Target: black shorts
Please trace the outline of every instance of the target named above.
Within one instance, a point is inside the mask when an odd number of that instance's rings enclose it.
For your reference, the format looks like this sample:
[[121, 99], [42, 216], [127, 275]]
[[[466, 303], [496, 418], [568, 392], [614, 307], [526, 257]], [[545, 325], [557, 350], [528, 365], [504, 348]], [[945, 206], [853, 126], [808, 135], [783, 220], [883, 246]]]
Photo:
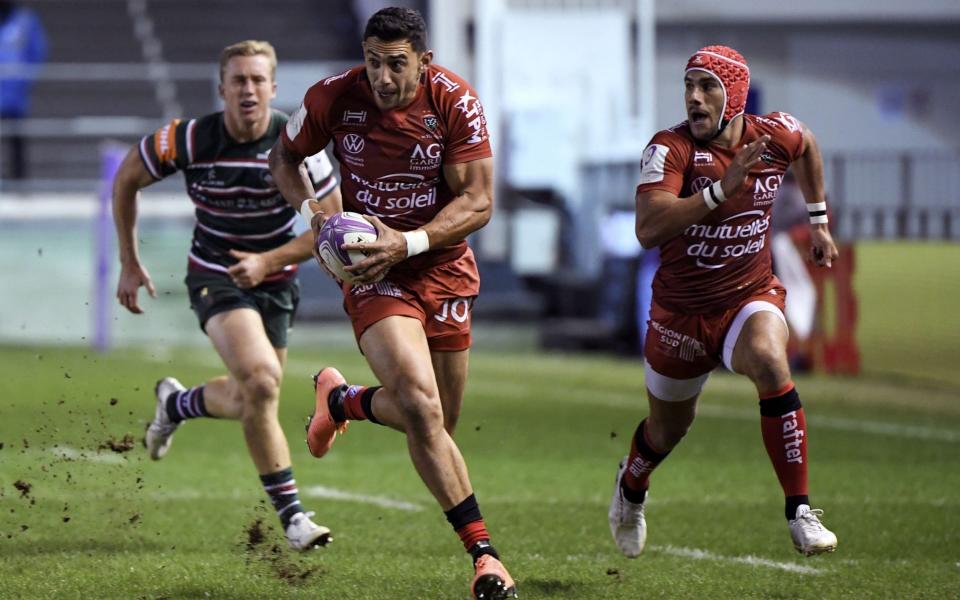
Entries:
[[299, 301], [299, 285], [296, 279], [263, 285], [250, 289], [242, 289], [236, 286], [229, 276], [204, 272], [188, 272], [185, 281], [188, 289], [191, 305], [198, 318], [201, 329], [205, 330], [206, 322], [215, 315], [223, 312], [240, 308], [251, 308], [260, 314], [270, 343], [276, 348], [286, 348], [288, 331], [293, 326], [293, 320]]

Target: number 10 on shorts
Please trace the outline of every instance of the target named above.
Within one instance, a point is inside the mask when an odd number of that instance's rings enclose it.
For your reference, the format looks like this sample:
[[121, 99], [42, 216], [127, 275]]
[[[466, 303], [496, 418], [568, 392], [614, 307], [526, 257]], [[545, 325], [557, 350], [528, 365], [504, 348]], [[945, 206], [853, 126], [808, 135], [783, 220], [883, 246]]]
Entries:
[[450, 318], [459, 323], [464, 323], [468, 319], [473, 300], [472, 298], [457, 298], [443, 301], [439, 311], [433, 315], [433, 318], [441, 322], [445, 322]]

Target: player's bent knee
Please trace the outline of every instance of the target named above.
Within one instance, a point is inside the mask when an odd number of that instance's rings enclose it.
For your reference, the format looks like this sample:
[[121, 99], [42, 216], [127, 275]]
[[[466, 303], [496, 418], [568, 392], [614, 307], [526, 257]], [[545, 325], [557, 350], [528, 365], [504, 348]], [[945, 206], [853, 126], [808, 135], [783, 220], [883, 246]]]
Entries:
[[757, 384], [763, 384], [763, 387], [770, 388], [779, 388], [790, 379], [790, 375], [788, 366], [785, 361], [765, 361], [757, 365], [752, 378]]
[[427, 404], [419, 405], [404, 411], [404, 417], [407, 433], [416, 437], [432, 436], [444, 429], [444, 421], [442, 412], [438, 403], [434, 406]]
[[414, 392], [403, 397], [400, 404], [401, 412], [407, 434], [417, 437], [431, 436], [436, 434], [445, 427], [444, 416], [441, 404], [438, 398], [426, 394]]
[[777, 339], [771, 337], [759, 336], [747, 341], [746, 352], [747, 359], [752, 363], [767, 364], [775, 363], [785, 356], [785, 350]]
[[672, 450], [685, 436], [691, 428], [695, 414], [695, 411], [688, 414], [665, 415], [661, 414], [656, 416], [651, 414], [646, 420], [645, 433], [650, 443], [660, 452], [666, 452]]
[[278, 399], [281, 379], [280, 374], [268, 368], [255, 370], [246, 376], [238, 380], [241, 393], [246, 404], [258, 405], [274, 403]]
[[784, 349], [764, 340], [753, 344], [749, 347], [743, 367], [743, 372], [758, 385], [762, 384], [776, 387], [778, 382], [789, 379], [789, 367]]

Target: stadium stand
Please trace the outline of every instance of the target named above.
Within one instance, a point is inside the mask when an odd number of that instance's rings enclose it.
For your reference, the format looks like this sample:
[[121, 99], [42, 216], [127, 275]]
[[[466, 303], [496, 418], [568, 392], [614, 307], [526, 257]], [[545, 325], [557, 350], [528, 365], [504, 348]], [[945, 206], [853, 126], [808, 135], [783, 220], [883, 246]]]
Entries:
[[[94, 186], [99, 173], [98, 147], [105, 136], [130, 144], [145, 131], [172, 116], [202, 114], [217, 108], [215, 63], [221, 48], [240, 39], [265, 39], [274, 43], [281, 61], [345, 60], [356, 56], [356, 28], [348, 0], [332, 0], [321, 4], [304, 0], [276, 0], [267, 7], [256, 0], [213, 0], [201, 3], [184, 0], [28, 0], [23, 3], [37, 11], [47, 31], [50, 47], [48, 62], [41, 79], [35, 84], [29, 125], [28, 164], [36, 179], [32, 187], [71, 188]], [[76, 117], [88, 118], [78, 123]]]
[[[349, 0], [331, 0], [320, 3], [306, 0], [275, 0], [268, 5], [256, 1], [210, 0], [200, 3], [190, 0], [166, 0], [150, 3], [150, 10], [159, 36], [164, 42], [165, 58], [171, 62], [201, 62], [217, 55], [224, 46], [241, 39], [267, 39], [274, 45], [281, 60], [318, 60], [354, 58], [358, 53], [356, 35]], [[231, 19], [223, 19], [224, 15], [230, 15]]]

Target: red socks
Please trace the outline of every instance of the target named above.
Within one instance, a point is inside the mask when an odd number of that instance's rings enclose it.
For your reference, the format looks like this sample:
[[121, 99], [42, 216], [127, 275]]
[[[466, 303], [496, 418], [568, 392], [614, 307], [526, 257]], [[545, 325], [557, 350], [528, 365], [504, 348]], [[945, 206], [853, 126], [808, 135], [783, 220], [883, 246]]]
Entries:
[[368, 420], [374, 423], [381, 424], [373, 414], [372, 407], [372, 402], [374, 394], [380, 389], [380, 386], [369, 387], [356, 385], [351, 385], [347, 390], [344, 396], [343, 403], [343, 408], [346, 419], [351, 420]]
[[459, 504], [445, 513], [447, 519], [460, 538], [465, 548], [469, 553], [475, 547], [478, 542], [486, 542], [483, 546], [488, 546], [490, 537], [482, 517], [474, 494], [471, 494]]
[[468, 552], [472, 549], [477, 542], [484, 541], [489, 541], [490, 536], [483, 520], [472, 522], [456, 530], [456, 532], [460, 538], [465, 548]]
[[653, 470], [665, 459], [669, 452], [664, 453], [657, 450], [650, 443], [646, 435], [645, 428], [646, 418], [638, 425], [632, 440], [631, 449], [621, 481], [621, 487], [627, 500], [634, 503], [642, 503], [645, 498], [649, 477]]
[[807, 431], [804, 413], [799, 397], [792, 382], [787, 386], [770, 396], [760, 398], [761, 428], [763, 441], [785, 495], [789, 497], [794, 496], [804, 496], [808, 495]]

